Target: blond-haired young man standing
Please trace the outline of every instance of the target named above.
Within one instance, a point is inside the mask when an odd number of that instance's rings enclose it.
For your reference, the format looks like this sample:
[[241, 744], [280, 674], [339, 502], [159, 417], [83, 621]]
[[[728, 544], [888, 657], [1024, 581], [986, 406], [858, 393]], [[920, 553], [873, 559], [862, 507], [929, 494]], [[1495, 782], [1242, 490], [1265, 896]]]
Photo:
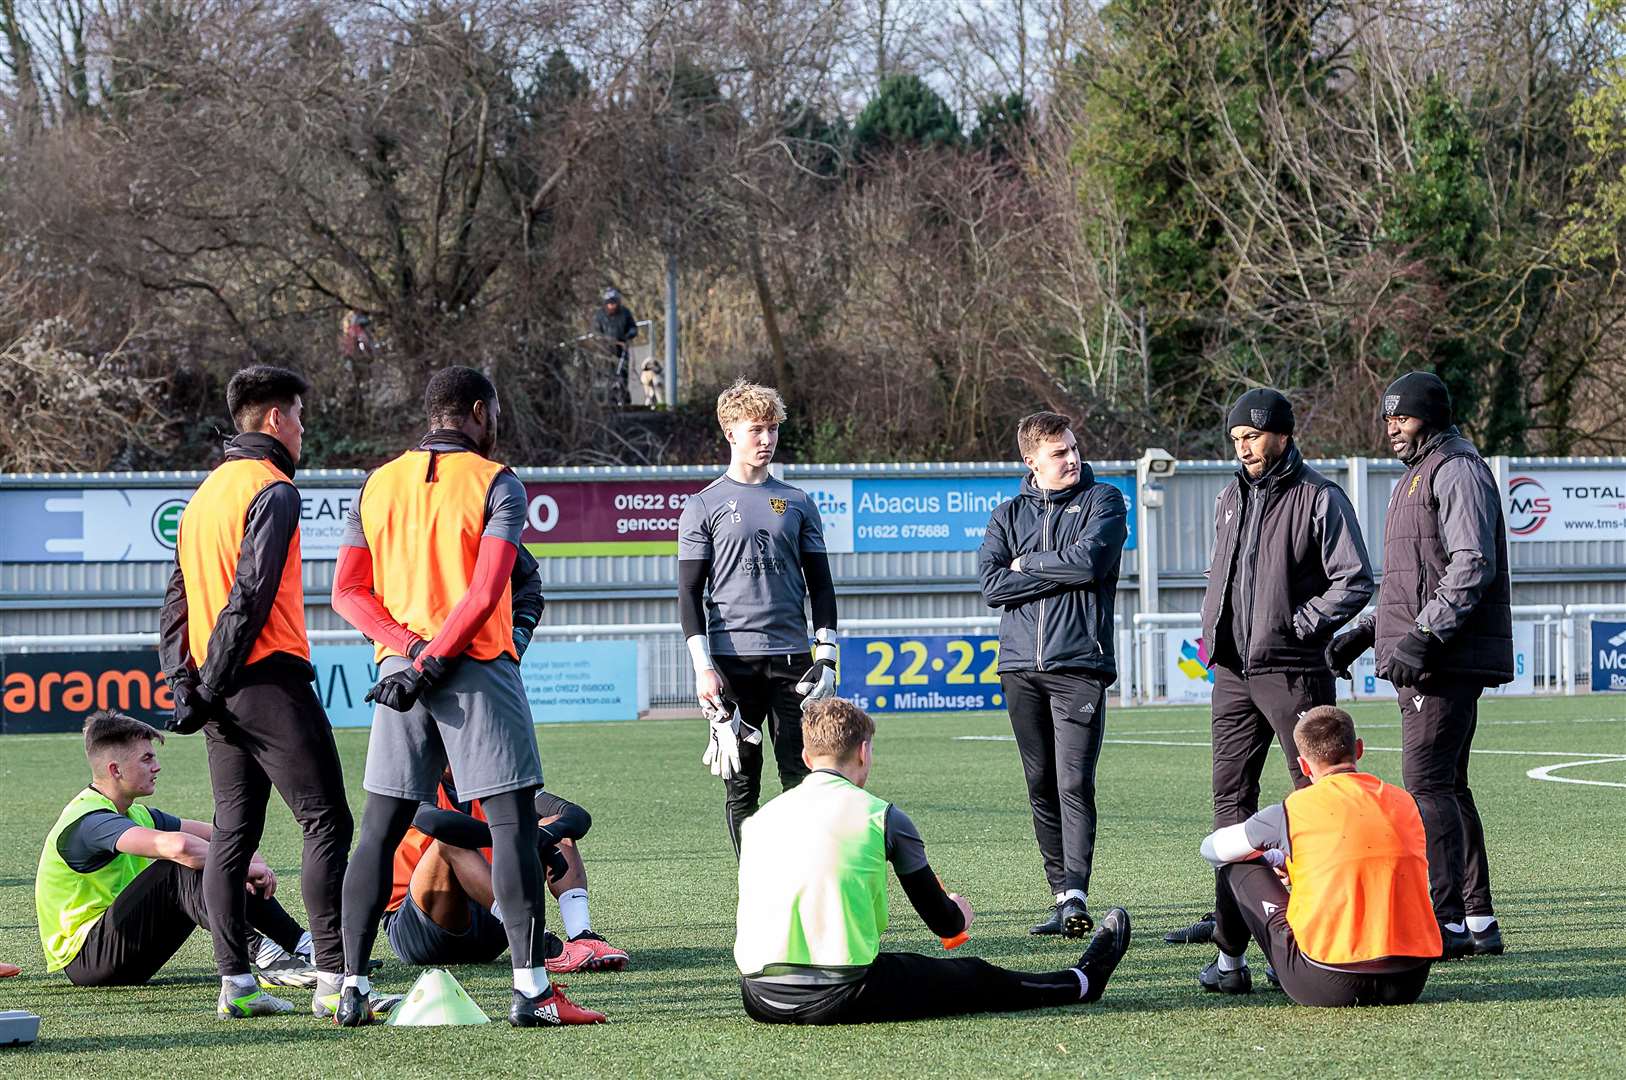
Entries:
[[[764, 726], [772, 742], [782, 788], [794, 788], [809, 772], [802, 760], [801, 710], [807, 703], [836, 694], [836, 601], [818, 509], [806, 493], [773, 477], [769, 471], [786, 411], [778, 391], [741, 379], [720, 394], [716, 413], [731, 451], [728, 472], [686, 502], [679, 525], [679, 612], [695, 675], [697, 697], [711, 724], [703, 762], [726, 782], [726, 824], [737, 855], [740, 824], [759, 807]], [[806, 606], [810, 600], [815, 645], [809, 653]]]

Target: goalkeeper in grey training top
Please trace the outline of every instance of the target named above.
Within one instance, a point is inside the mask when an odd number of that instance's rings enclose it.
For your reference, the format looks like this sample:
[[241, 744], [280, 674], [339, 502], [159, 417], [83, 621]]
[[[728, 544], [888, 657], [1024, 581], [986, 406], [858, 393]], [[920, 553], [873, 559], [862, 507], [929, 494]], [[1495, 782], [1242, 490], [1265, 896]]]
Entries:
[[[728, 471], [686, 503], [679, 524], [679, 603], [681, 624], [695, 672], [697, 696], [710, 725], [703, 762], [725, 781], [727, 827], [737, 855], [740, 824], [759, 808], [764, 727], [771, 741], [783, 790], [797, 786], [809, 771], [802, 759], [801, 710], [805, 703], [836, 695], [836, 601], [818, 510], [806, 492], [775, 479], [769, 472], [786, 408], [777, 390], [738, 380], [718, 397], [717, 415], [732, 452]], [[810, 600], [815, 647], [808, 649], [806, 602]]]

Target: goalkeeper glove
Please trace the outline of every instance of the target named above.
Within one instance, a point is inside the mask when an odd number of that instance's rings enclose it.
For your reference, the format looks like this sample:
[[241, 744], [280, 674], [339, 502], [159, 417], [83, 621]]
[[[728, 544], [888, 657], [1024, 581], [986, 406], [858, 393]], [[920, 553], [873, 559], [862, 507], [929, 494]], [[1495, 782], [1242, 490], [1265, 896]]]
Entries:
[[761, 745], [761, 730], [744, 722], [736, 707], [723, 700], [716, 708], [703, 710], [709, 723], [708, 745], [701, 762], [708, 766], [712, 774], [728, 781], [741, 772], [740, 744]]
[[814, 663], [801, 678], [795, 690], [802, 695], [801, 707], [805, 711], [813, 701], [836, 696], [837, 688], [837, 672], [836, 668], [837, 650], [834, 632], [828, 629], [818, 629], [815, 634]]

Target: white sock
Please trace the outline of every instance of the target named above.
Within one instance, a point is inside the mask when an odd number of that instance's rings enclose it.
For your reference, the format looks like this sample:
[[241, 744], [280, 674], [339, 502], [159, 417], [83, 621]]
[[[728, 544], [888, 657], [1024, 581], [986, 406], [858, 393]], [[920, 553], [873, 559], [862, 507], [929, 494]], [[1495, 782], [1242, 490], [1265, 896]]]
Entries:
[[535, 998], [543, 994], [545, 990], [551, 990], [551, 985], [544, 967], [513, 969], [514, 988], [529, 998]]
[[566, 938], [573, 938], [591, 929], [588, 902], [588, 894], [585, 888], [573, 888], [559, 895], [557, 900]]
[[1456, 922], [1454, 923], [1447, 923], [1443, 924], [1444, 928], [1454, 933], [1460, 934], [1466, 932], [1466, 927], [1464, 922]]
[[1058, 903], [1068, 898], [1074, 898], [1078, 900], [1082, 903], [1087, 903], [1087, 898], [1086, 894], [1083, 890], [1075, 889], [1069, 889], [1064, 892], [1058, 900]]
[[301, 935], [294, 951], [296, 955], [308, 961], [313, 958], [313, 940], [310, 931], [306, 930]]
[[346, 975], [343, 982], [344, 988], [353, 987], [358, 989], [363, 996], [370, 995], [371, 989], [370, 979], [368, 976]]
[[1483, 933], [1495, 926], [1498, 922], [1495, 915], [1487, 916], [1466, 916], [1466, 925], [1469, 930], [1475, 933]]
[[317, 978], [319, 987], [326, 988], [327, 992], [333, 992], [342, 987], [344, 978], [343, 974], [318, 971]]
[[1218, 955], [1218, 970], [1222, 972], [1228, 972], [1246, 968], [1245, 953], [1234, 956], [1220, 951]]
[[1080, 986], [1080, 1001], [1087, 995], [1089, 987], [1089, 980], [1087, 974], [1081, 969], [1076, 967], [1071, 969], [1078, 979]]
[[1057, 905], [1061, 904], [1065, 899], [1068, 893], [1064, 892], [1058, 892], [1054, 894], [1054, 903]]
[[234, 996], [240, 996], [245, 993], [257, 989], [256, 977], [251, 973], [238, 975], [222, 976], [222, 985], [224, 989]]

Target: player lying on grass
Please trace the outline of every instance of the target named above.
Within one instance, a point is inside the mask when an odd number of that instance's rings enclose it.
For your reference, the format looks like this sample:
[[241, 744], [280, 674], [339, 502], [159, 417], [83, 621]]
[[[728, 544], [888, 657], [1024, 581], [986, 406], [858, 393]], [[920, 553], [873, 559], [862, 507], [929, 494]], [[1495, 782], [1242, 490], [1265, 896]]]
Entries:
[[[1200, 849], [1231, 891], [1254, 940], [1259, 943], [1287, 995], [1299, 1004], [1326, 1006], [1411, 1004], [1419, 998], [1433, 961], [1441, 956], [1442, 938], [1431, 907], [1424, 828], [1412, 795], [1356, 768], [1364, 749], [1348, 713], [1331, 705], [1308, 710], [1293, 730], [1299, 766], [1312, 783], [1240, 823], [1219, 829], [1205, 839]], [[1200, 985], [1211, 992], [1249, 993], [1253, 984], [1245, 959], [1247, 936], [1232, 940], [1223, 922], [1214, 934], [1220, 957], [1199, 974]], [[1292, 881], [1291, 894], [1279, 878], [1282, 872]]]
[[[152, 795], [160, 768], [155, 747], [165, 736], [142, 721], [103, 710], [88, 717], [84, 731], [86, 753], [92, 772], [92, 782], [69, 802], [46, 838], [36, 880], [36, 913], [48, 971], [61, 971], [81, 987], [144, 984], [176, 953], [196, 928], [209, 928], [203, 894], [203, 869], [211, 855], [209, 823], [182, 819], [134, 801]], [[303, 931], [274, 898], [278, 879], [256, 852], [247, 871], [249, 924], [286, 950], [280, 962], [257, 972], [262, 981], [276, 985], [315, 987], [316, 971], [309, 963], [287, 954], [298, 950]], [[216, 1012], [225, 1019], [292, 1012], [293, 1005], [256, 987], [233, 997], [222, 991]], [[376, 1006], [387, 1011], [399, 998], [381, 1000]]]
[[[449, 769], [439, 785], [436, 804], [423, 803], [414, 818], [413, 826], [395, 852], [393, 889], [383, 928], [396, 955], [406, 963], [422, 966], [493, 962], [509, 945], [494, 898], [489, 853], [491, 835], [479, 800], [460, 801]], [[629, 957], [590, 929], [585, 869], [576, 845], [591, 826], [591, 818], [582, 807], [540, 789], [534, 799], [538, 818], [538, 852], [560, 910], [568, 942], [548, 932], [546, 969], [553, 974], [585, 970], [623, 970]]]
[[975, 958], [953, 959], [879, 951], [878, 942], [888, 923], [887, 864], [891, 864], [917, 913], [944, 942], [969, 930], [974, 913], [964, 898], [946, 892], [930, 868], [918, 830], [902, 811], [863, 790], [872, 768], [874, 722], [846, 699], [828, 698], [808, 704], [802, 723], [803, 758], [811, 773], [802, 783], [769, 802], [743, 824], [735, 953], [747, 1015], [763, 1023], [830, 1024], [907, 1020], [989, 1011], [1010, 1011], [1097, 1001], [1130, 943], [1130, 920], [1122, 907], [1108, 912], [1075, 967], [1045, 973], [1011, 972]]

